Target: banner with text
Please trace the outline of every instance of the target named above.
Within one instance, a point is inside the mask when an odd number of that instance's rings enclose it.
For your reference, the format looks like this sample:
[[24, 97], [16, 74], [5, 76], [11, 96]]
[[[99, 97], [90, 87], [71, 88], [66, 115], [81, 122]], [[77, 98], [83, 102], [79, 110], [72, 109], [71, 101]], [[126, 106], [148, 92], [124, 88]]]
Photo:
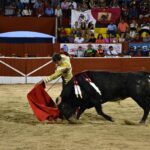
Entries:
[[[83, 47], [82, 48], [83, 51], [87, 50], [89, 43], [83, 44], [78, 44], [70, 43], [72, 44], [68, 43], [70, 44], [65, 43], [61, 43], [60, 45], [60, 49], [66, 52], [72, 56], [74, 56], [79, 47]], [[122, 44], [118, 43], [119, 44], [91, 44], [91, 43], [89, 44], [93, 46], [91, 47], [96, 50], [97, 50], [99, 45], [102, 45], [102, 49], [106, 51], [109, 47], [109, 46], [113, 46], [113, 47], [118, 53], [122, 53]]]

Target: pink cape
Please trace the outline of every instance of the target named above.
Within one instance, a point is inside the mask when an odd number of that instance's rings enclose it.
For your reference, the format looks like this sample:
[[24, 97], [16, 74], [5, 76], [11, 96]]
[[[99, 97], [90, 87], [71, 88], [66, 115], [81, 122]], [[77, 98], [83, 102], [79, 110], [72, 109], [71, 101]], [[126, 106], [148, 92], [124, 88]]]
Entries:
[[31, 107], [35, 115], [39, 121], [43, 121], [53, 119], [57, 119], [59, 116], [59, 111], [54, 102], [48, 94], [44, 89], [44, 86], [41, 84], [37, 85], [27, 94], [27, 96], [28, 100]]

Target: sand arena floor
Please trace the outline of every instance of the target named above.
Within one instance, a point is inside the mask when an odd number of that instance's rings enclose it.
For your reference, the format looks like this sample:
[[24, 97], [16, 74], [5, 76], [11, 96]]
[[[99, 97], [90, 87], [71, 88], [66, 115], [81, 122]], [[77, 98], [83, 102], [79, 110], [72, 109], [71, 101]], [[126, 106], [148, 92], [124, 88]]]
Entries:
[[[132, 100], [129, 98], [123, 101], [119, 104], [114, 102], [104, 104], [103, 106], [104, 112], [114, 117], [115, 122], [109, 122], [105, 120], [100, 116], [97, 115], [94, 109], [86, 110], [81, 119], [79, 124], [69, 124], [66, 122], [50, 124], [49, 122], [40, 123], [35, 117], [28, 103], [26, 96], [31, 89], [34, 85], [32, 83], [27, 85], [0, 85], [0, 150], [150, 150], [150, 114], [146, 124], [147, 125], [141, 125], [137, 124], [133, 125], [129, 125], [125, 124], [124, 119], [129, 120], [137, 123], [141, 119], [143, 112], [141, 108]], [[57, 84], [48, 92], [54, 100], [60, 93], [61, 89], [61, 85]]]

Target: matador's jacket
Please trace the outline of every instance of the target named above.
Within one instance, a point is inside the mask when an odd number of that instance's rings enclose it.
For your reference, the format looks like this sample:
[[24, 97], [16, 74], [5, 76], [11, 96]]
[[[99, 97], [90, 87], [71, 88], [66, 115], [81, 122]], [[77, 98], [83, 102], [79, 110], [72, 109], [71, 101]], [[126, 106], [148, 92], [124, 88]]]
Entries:
[[70, 81], [73, 76], [72, 72], [72, 68], [71, 64], [70, 59], [69, 57], [63, 54], [61, 54], [62, 59], [60, 60], [60, 64], [56, 66], [58, 67], [56, 69], [54, 73], [54, 74], [51, 75], [45, 78], [44, 77], [44, 82], [47, 83], [61, 76], [62, 76], [65, 81], [65, 85], [66, 84]]

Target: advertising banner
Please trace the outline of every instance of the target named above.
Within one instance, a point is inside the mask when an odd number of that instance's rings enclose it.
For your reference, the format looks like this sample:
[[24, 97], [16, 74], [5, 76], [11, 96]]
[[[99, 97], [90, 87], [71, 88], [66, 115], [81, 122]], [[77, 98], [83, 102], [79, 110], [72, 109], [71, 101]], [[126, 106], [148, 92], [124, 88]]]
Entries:
[[87, 48], [89, 44], [92, 45], [93, 49], [97, 50], [99, 45], [102, 45], [102, 47], [106, 52], [107, 50], [109, 47], [109, 46], [113, 46], [114, 49], [119, 53], [123, 52], [122, 51], [122, 44], [118, 43], [120, 44], [94, 44], [88, 43], [84, 44], [80, 44], [70, 43], [72, 44], [68, 43], [70, 44], [65, 43], [61, 43], [60, 47], [61, 51], [62, 49], [66, 52], [72, 56], [74, 56], [79, 47], [82, 47], [82, 49], [84, 52]]

